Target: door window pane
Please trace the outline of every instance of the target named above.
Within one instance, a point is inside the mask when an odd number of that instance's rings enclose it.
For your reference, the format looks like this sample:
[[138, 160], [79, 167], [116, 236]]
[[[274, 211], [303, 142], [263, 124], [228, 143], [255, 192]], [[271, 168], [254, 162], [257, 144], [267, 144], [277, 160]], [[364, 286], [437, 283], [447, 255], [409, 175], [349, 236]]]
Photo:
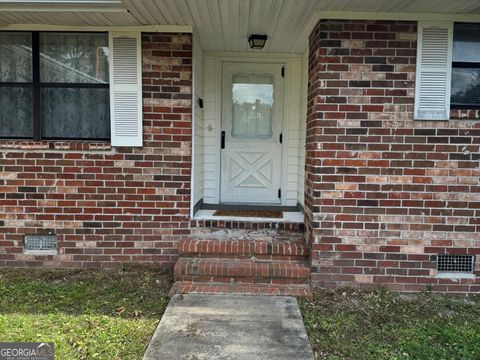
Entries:
[[32, 87], [0, 87], [0, 137], [13, 138], [29, 138], [33, 136], [33, 92]]
[[0, 34], [0, 82], [32, 82], [32, 38], [31, 33], [15, 32], [4, 32]]
[[109, 106], [109, 88], [44, 88], [41, 92], [42, 103], [43, 137], [53, 139], [108, 139], [110, 135]]
[[272, 138], [273, 89], [273, 75], [261, 75], [252, 74], [248, 75], [233, 75], [232, 98], [232, 138], [267, 139]]
[[108, 59], [108, 35], [105, 33], [56, 33], [40, 33], [40, 65], [41, 81], [50, 83], [54, 82], [59, 83], [94, 83], [107, 84], [109, 76]]

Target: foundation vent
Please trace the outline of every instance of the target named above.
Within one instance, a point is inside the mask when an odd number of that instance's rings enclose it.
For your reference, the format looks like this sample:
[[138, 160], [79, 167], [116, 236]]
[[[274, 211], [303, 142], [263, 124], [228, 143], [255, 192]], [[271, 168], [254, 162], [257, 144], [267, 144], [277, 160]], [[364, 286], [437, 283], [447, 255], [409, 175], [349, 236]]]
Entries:
[[453, 276], [462, 275], [468, 275], [473, 276], [475, 269], [475, 259], [474, 255], [457, 254], [453, 255], [449, 254], [437, 254], [437, 270], [440, 275], [448, 275], [449, 274]]
[[57, 253], [57, 239], [56, 235], [52, 235], [25, 235], [24, 240], [24, 254], [44, 254], [49, 255]]

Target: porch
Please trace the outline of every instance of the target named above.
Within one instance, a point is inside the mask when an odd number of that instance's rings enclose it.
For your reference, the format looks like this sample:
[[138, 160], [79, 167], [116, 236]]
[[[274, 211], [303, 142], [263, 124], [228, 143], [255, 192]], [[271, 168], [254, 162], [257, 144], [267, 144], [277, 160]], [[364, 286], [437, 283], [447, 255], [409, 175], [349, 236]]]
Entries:
[[[45, 1], [24, 1], [0, 4], [0, 25], [2, 31], [25, 33], [32, 40], [34, 77], [29, 83], [9, 81], [1, 85], [6, 106], [13, 93], [2, 89], [32, 86], [35, 98], [30, 109], [42, 107], [41, 87], [69, 88], [66, 83], [42, 84], [40, 67], [41, 37], [50, 32], [99, 32], [105, 58], [110, 46], [110, 83], [105, 74], [102, 84], [88, 84], [87, 88], [110, 88], [111, 101], [103, 100], [102, 140], [73, 140], [68, 132], [48, 138], [38, 111], [31, 125], [27, 120], [24, 133], [0, 142], [4, 157], [0, 158], [6, 215], [2, 219], [2, 247], [7, 249], [0, 266], [29, 266], [112, 267], [124, 262], [158, 262], [176, 266], [177, 281], [201, 284], [205, 292], [220, 283], [278, 285], [335, 287], [349, 285], [366, 288], [383, 285], [395, 290], [471, 292], [479, 288], [477, 257], [479, 245], [478, 211], [480, 111], [475, 96], [460, 104], [468, 83], [475, 87], [475, 76], [459, 77], [465, 67], [478, 73], [478, 54], [462, 60], [464, 42], [477, 44], [475, 36], [480, 17], [477, 1], [447, 2], [443, 0], [418, 1], [212, 0], [199, 1], [149, 0], [106, 0], [89, 3], [72, 1], [68, 5]], [[34, 255], [24, 252], [24, 234], [46, 232], [59, 239], [53, 254]], [[234, 212], [247, 209], [281, 212], [281, 217], [238, 217]], [[442, 258], [464, 265], [442, 279]], [[249, 35], [268, 35], [263, 49], [250, 49]], [[11, 133], [17, 131], [8, 115], [0, 119]], [[233, 215], [214, 215], [214, 211], [229, 208]], [[452, 60], [456, 41], [457, 61]], [[116, 80], [129, 82], [116, 87]]]
[[[305, 145], [305, 122], [301, 120], [306, 118], [307, 61], [306, 38], [302, 41], [304, 45], [303, 53], [266, 53], [267, 49], [244, 52], [203, 52], [199, 42], [195, 43], [196, 35], [194, 35], [193, 60], [194, 66], [193, 153], [192, 186], [192, 219], [215, 219], [210, 209], [257, 209], [261, 210], [274, 209], [296, 213], [292, 215], [298, 223], [298, 214], [303, 212], [304, 163]], [[274, 39], [268, 38], [264, 48], [271, 46]], [[282, 218], [287, 221], [291, 216]], [[241, 114], [241, 110], [249, 114]]]

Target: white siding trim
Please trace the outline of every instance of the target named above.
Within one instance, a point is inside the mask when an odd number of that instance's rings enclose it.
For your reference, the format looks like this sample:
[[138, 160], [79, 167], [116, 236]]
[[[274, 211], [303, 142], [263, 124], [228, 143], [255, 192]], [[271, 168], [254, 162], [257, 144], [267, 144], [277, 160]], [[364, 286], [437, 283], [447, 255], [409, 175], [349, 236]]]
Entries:
[[192, 141], [192, 162], [191, 185], [191, 217], [193, 217], [194, 206], [203, 198], [204, 186], [204, 109], [199, 108], [199, 99], [204, 97], [203, 74], [203, 53], [200, 47], [196, 34], [194, 34], [192, 39], [193, 43], [192, 50], [192, 90], [192, 128], [193, 132]]
[[298, 193], [297, 198], [299, 203], [304, 207], [304, 196], [305, 174], [306, 129], [307, 106], [308, 88], [308, 75], [309, 53], [308, 47], [302, 59], [302, 73], [301, 104], [300, 127], [299, 145], [298, 170]]
[[453, 22], [418, 22], [418, 28], [416, 73], [415, 92], [415, 120], [448, 120], [450, 113], [450, 97], [451, 79], [453, 36]]
[[215, 204], [219, 202], [219, 189], [217, 186], [219, 175], [219, 159], [217, 159], [218, 144], [220, 120], [218, 116], [220, 113], [218, 109], [219, 105], [217, 95], [218, 80], [217, 77], [217, 59], [205, 57], [204, 62], [204, 131], [203, 135], [204, 147], [204, 155], [203, 159], [204, 167], [204, 184], [203, 195], [204, 203]]
[[301, 125], [302, 81], [302, 58], [287, 61], [286, 69], [285, 86], [287, 90], [285, 96], [284, 139], [283, 155], [285, 160], [284, 167], [282, 191], [282, 205], [291, 206], [296, 206], [298, 199], [298, 190], [300, 173], [299, 172], [299, 151], [301, 140]]

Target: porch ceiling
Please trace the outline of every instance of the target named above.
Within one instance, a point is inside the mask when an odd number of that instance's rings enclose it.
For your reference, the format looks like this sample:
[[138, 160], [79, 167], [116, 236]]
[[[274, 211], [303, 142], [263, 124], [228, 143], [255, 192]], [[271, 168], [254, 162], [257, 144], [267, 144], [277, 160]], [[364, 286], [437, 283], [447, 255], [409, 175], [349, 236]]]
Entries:
[[360, 18], [362, 13], [412, 14], [412, 19], [418, 18], [418, 14], [435, 14], [478, 15], [480, 20], [480, 3], [476, 0], [96, 0], [82, 1], [68, 0], [58, 1], [28, 0], [6, 1], [0, 0], [0, 27], [16, 24], [34, 24], [80, 26], [129, 26], [152, 25], [193, 25], [203, 51], [250, 51], [247, 42], [248, 35], [252, 33], [263, 33], [269, 36], [264, 52], [302, 53], [306, 50], [308, 33], [318, 18], [351, 12], [353, 18]]

